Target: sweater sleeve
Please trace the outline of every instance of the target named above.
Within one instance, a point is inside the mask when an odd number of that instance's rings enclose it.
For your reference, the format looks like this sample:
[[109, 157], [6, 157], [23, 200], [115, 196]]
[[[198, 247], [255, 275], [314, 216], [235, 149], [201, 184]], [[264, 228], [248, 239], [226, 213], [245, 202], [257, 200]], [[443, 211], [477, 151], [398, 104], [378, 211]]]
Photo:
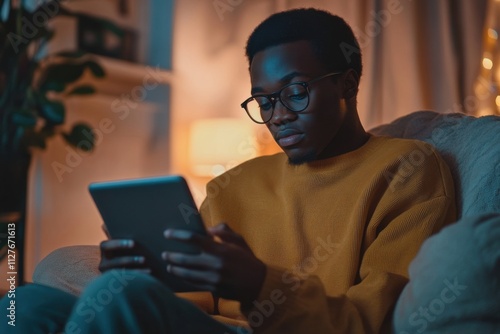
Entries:
[[366, 249], [360, 260], [359, 280], [342, 295], [328, 296], [321, 281], [315, 276], [310, 276], [305, 279], [292, 276], [290, 271], [283, 268], [268, 267], [264, 283], [257, 299], [252, 304], [242, 305], [241, 309], [256, 333], [381, 333], [390, 332], [390, 324], [392, 311], [399, 295], [407, 281], [407, 267], [425, 239], [445, 224], [454, 220], [454, 200], [446, 196], [440, 196], [415, 205], [396, 216], [378, 233], [377, 237]]

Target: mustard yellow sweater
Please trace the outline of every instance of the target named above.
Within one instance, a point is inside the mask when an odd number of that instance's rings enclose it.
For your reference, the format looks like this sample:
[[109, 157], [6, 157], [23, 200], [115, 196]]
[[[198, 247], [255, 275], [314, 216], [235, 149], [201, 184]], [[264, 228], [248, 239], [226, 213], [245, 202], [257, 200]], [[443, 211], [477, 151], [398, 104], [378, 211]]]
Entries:
[[[429, 145], [415, 141], [372, 136], [363, 147], [340, 156], [296, 166], [289, 165], [285, 154], [262, 157], [248, 161], [211, 181], [207, 186], [207, 197], [200, 210], [206, 224], [211, 226], [225, 221], [247, 241], [254, 252], [267, 266], [266, 277], [258, 299], [251, 305], [243, 305], [240, 310], [257, 333], [385, 333], [389, 330], [392, 310], [399, 295], [408, 278], [407, 267], [425, 239], [455, 219], [454, 189], [448, 167]], [[238, 302], [220, 301], [219, 306], [222, 316], [241, 318]]]

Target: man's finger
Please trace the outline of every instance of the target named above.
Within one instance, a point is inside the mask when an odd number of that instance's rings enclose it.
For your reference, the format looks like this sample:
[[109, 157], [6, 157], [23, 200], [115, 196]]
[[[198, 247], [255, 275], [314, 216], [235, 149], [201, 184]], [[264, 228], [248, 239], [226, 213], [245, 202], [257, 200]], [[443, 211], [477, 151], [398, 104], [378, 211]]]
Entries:
[[101, 242], [100, 246], [101, 250], [105, 251], [109, 251], [125, 249], [130, 249], [134, 248], [135, 244], [136, 243], [132, 240], [128, 239], [110, 239], [112, 240], [108, 240]]
[[194, 255], [182, 253], [170, 252], [162, 252], [162, 258], [170, 264], [195, 269], [210, 269], [219, 270], [222, 266], [222, 262], [220, 258], [204, 252], [200, 254]]
[[145, 262], [145, 258], [142, 256], [121, 256], [123, 257], [118, 257], [104, 261], [101, 264], [102, 267], [106, 269], [117, 268], [140, 268], [144, 266]]
[[221, 279], [219, 274], [215, 272], [211, 271], [206, 271], [190, 269], [182, 267], [169, 264], [165, 270], [170, 273], [187, 281], [199, 285], [203, 285], [207, 286], [215, 285], [219, 284]]

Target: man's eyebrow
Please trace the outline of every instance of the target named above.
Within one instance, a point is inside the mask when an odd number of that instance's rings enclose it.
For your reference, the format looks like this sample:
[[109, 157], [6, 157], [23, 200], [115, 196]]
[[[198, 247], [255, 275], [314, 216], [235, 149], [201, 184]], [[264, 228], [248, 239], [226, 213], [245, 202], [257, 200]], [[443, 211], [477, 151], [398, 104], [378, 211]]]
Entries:
[[[280, 83], [284, 85], [290, 83], [292, 79], [293, 79], [298, 76], [307, 76], [307, 74], [300, 72], [294, 71], [296, 72], [292, 72], [286, 75], [279, 80]], [[263, 88], [259, 87], [252, 87], [251, 91], [251, 95], [253, 95], [257, 93], [261, 93], [265, 90]]]

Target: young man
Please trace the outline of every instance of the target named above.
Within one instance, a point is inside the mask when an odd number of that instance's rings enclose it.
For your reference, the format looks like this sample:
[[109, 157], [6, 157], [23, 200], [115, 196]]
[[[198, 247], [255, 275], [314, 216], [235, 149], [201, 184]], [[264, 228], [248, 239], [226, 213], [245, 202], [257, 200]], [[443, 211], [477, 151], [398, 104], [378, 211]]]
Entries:
[[[245, 333], [244, 327], [250, 326], [257, 333], [385, 333], [390, 331], [392, 309], [408, 278], [407, 268], [423, 241], [455, 218], [453, 185], [447, 168], [431, 147], [419, 142], [372, 136], [365, 132], [359, 120], [356, 103], [359, 80], [362, 72], [361, 56], [351, 29], [341, 18], [316, 9], [299, 9], [275, 14], [258, 26], [249, 38], [246, 51], [249, 61], [253, 95], [241, 104], [253, 121], [265, 124], [284, 153], [253, 159], [216, 178], [208, 186], [211, 190], [224, 183], [224, 188], [206, 197], [200, 212], [211, 236], [205, 237], [181, 230], [167, 230], [164, 237], [199, 245], [203, 251], [199, 255], [164, 253], [167, 271], [217, 295], [212, 318], [189, 302], [176, 296], [154, 278], [147, 258], [140, 256], [132, 240], [110, 240], [102, 243], [101, 271], [106, 272], [91, 284], [79, 298], [64, 296], [66, 311], [61, 305], [49, 325], [46, 317], [31, 323], [55, 331], [65, 327], [65, 333]], [[242, 320], [243, 326], [230, 326], [219, 322], [224, 317]], [[35, 286], [32, 293], [55, 296], [55, 292]], [[124, 268], [136, 271], [119, 271]]]

